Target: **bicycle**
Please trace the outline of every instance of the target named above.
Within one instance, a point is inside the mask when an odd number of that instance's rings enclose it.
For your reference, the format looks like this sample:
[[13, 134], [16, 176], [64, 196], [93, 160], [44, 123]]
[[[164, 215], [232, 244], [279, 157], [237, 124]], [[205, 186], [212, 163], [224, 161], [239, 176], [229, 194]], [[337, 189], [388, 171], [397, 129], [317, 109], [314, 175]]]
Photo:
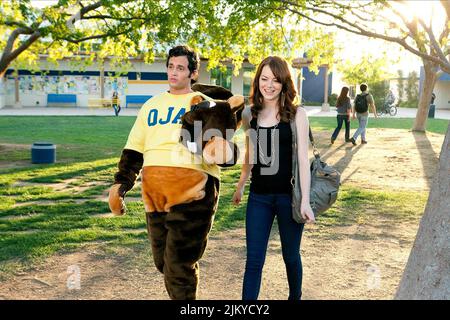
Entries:
[[384, 114], [388, 114], [391, 116], [395, 116], [397, 113], [397, 105], [393, 102], [384, 101], [383, 106], [381, 109], [377, 110], [377, 114], [378, 116], [382, 116]]

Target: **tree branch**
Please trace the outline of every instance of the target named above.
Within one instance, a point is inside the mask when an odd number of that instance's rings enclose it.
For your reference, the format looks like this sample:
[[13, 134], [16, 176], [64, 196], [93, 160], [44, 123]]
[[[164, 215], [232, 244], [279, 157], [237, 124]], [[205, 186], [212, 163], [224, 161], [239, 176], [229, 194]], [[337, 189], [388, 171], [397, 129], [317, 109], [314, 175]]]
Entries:
[[[445, 10], [447, 15], [447, 18], [449, 21], [450, 17], [450, 0], [440, 0], [441, 3]], [[448, 24], [447, 27], [448, 29]]]
[[59, 38], [56, 40], [62, 40], [67, 41], [71, 43], [77, 44], [88, 40], [98, 39], [102, 39], [108, 37], [113, 37], [129, 33], [132, 29], [128, 29], [121, 32], [113, 33], [108, 33], [90, 36], [78, 39], [63, 38]]
[[450, 20], [448, 17], [445, 22], [445, 24], [447, 27], [444, 27], [444, 29], [439, 38], [439, 44], [442, 45], [443, 45], [443, 40], [447, 38], [449, 34], [450, 28], [449, 29]]
[[[400, 30], [406, 33], [409, 33], [409, 36], [413, 39], [418, 36], [417, 35], [417, 30], [418, 29], [414, 28], [413, 24], [409, 23], [403, 15], [395, 8], [388, 2], [386, 2], [382, 4], [386, 8], [392, 11], [392, 13], [400, 17], [406, 27], [407, 27], [408, 31], [404, 30], [400, 25], [393, 21], [390, 21], [395, 24]], [[418, 49], [421, 50], [426, 53], [426, 49], [427, 48], [423, 47]]]
[[[9, 26], [15, 26], [22, 29], [22, 30], [27, 31], [27, 34], [31, 34], [35, 31], [34, 30], [25, 24], [21, 22], [9, 20], [8, 20], [4, 22], [4, 25]], [[20, 32], [23, 34], [25, 34], [25, 32]]]
[[96, 19], [108, 19], [120, 21], [126, 21], [141, 20], [146, 21], [150, 20], [148, 18], [138, 17], [114, 17], [109, 15], [105, 15], [99, 14], [100, 15], [88, 16], [83, 17], [83, 20]]
[[446, 57], [443, 52], [435, 37], [431, 28], [424, 23], [422, 19], [419, 19], [419, 22], [422, 26], [428, 35], [433, 48], [439, 57], [441, 59], [448, 62]]
[[352, 33], [368, 37], [376, 38], [399, 44], [407, 50], [422, 58], [434, 63], [440, 66], [443, 70], [450, 72], [450, 64], [447, 59], [443, 60], [437, 57], [432, 55], [425, 52], [421, 52], [410, 45], [406, 42], [405, 38], [399, 38], [385, 35], [363, 29], [359, 26], [344, 19], [344, 18], [317, 8], [306, 7], [304, 8], [312, 12], [316, 12], [324, 14], [326, 16], [331, 17], [335, 20], [341, 21], [341, 23], [327, 23], [311, 18], [310, 16], [300, 12], [290, 7], [291, 6], [297, 7], [299, 5], [287, 0], [282, 0], [280, 1], [288, 5], [287, 10], [288, 10], [305, 18], [316, 23], [327, 26], [335, 26], [340, 29], [345, 30]]
[[9, 64], [15, 59], [41, 36], [40, 31], [36, 31], [30, 35], [31, 36], [16, 49], [14, 51], [12, 50], [14, 43], [19, 35], [25, 33], [22, 33], [20, 28], [13, 31], [9, 38], [0, 60], [0, 74], [3, 74]]

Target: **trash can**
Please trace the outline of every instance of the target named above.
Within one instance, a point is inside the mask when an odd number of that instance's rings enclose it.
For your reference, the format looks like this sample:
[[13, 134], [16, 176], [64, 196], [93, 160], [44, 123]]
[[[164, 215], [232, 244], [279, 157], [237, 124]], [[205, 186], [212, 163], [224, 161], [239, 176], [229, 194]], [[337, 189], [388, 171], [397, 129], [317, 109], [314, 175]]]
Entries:
[[32, 144], [31, 152], [32, 164], [36, 164], [55, 163], [56, 159], [56, 146], [53, 144], [49, 142], [36, 142]]
[[428, 117], [429, 118], [434, 118], [435, 116], [435, 105], [433, 104], [431, 104], [429, 108]]

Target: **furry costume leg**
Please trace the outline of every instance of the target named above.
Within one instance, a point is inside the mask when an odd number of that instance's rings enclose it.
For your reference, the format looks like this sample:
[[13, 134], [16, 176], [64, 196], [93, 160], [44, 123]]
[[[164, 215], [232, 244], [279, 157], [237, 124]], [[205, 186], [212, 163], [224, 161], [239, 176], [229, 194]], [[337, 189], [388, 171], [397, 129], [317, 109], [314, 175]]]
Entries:
[[171, 299], [182, 300], [191, 300], [196, 299], [199, 273], [198, 262], [202, 257], [206, 247], [209, 232], [212, 226], [215, 212], [217, 208], [219, 195], [219, 180], [209, 175], [205, 189], [207, 197], [190, 203], [173, 206], [168, 213], [155, 212], [147, 213], [147, 221], [154, 259], [155, 264], [158, 269], [163, 272], [167, 291]]

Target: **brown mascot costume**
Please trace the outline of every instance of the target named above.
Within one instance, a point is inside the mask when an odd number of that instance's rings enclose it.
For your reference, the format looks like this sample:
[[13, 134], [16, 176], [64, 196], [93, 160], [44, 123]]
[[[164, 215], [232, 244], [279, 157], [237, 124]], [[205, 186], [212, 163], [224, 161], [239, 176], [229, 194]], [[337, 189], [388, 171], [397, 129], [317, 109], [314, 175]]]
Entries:
[[[145, 114], [145, 121], [141, 121], [145, 135], [133, 127], [126, 146], [123, 150], [109, 195], [110, 210], [116, 215], [123, 215], [126, 211], [124, 200], [125, 194], [132, 189], [139, 174], [142, 182], [142, 198], [145, 206], [147, 226], [154, 262], [158, 270], [164, 274], [165, 285], [170, 298], [187, 300], [196, 299], [199, 274], [198, 263], [206, 248], [208, 234], [212, 226], [219, 199], [220, 173], [218, 166], [224, 167], [234, 165], [238, 157], [237, 146], [230, 141], [235, 130], [239, 127], [244, 103], [244, 96], [234, 96], [229, 90], [218, 86], [199, 84], [194, 84], [192, 96], [184, 109], [166, 111], [178, 115], [171, 123], [179, 127], [180, 134], [176, 137], [177, 147], [170, 150], [170, 154], [154, 157], [152, 152], [156, 152], [162, 147], [150, 145], [159, 139], [152, 130], [151, 124], [158, 124], [150, 115], [158, 113], [153, 111], [150, 100], [141, 108], [135, 126], [139, 125], [139, 117]], [[159, 121], [160, 125], [169, 122], [163, 117]]]

